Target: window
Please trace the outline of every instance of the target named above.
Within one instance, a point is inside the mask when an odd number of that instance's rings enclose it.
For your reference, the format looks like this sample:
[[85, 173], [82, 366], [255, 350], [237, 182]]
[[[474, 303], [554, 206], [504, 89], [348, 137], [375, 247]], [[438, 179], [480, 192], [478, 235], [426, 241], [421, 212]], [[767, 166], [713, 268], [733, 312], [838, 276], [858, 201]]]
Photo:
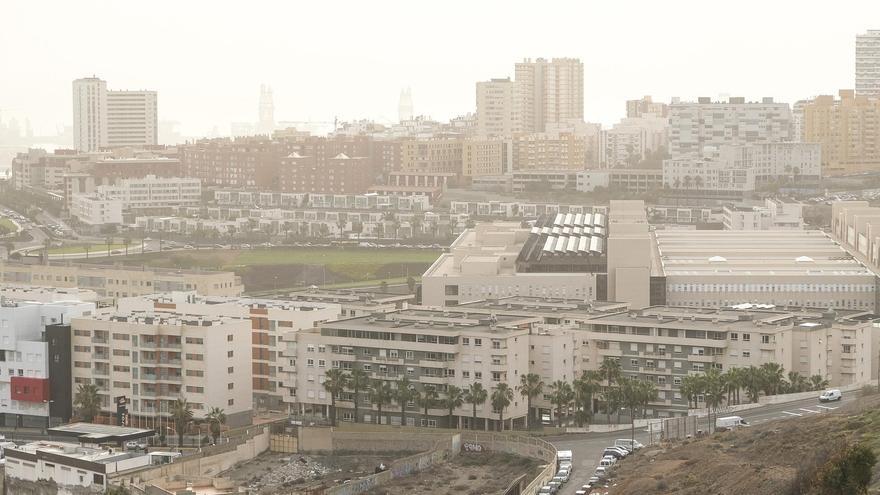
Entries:
[[470, 338], [466, 337], [463, 337], [462, 340], [462, 344], [465, 345], [470, 345]]
[[770, 335], [761, 335], [761, 343], [764, 344], [769, 344], [770, 342]]
[[492, 381], [497, 382], [499, 382], [501, 379], [501, 373], [496, 371], [493, 371], [492, 374]]
[[470, 371], [462, 371], [462, 378], [467, 379], [471, 378], [470, 377]]
[[637, 359], [631, 359], [631, 366], [634, 367], [639, 367], [639, 360]]
[[234, 383], [228, 383], [227, 386], [228, 390], [230, 390], [234, 389]]
[[743, 333], [742, 336], [742, 340], [745, 342], [749, 342], [750, 340], [750, 334], [747, 333]]
[[227, 340], [228, 342], [232, 342], [234, 339], [234, 334], [228, 334], [227, 336]]
[[228, 367], [227, 369], [227, 373], [230, 374], [234, 373], [234, 367]]
[[414, 360], [414, 351], [405, 351], [405, 359], [410, 360]]
[[326, 366], [326, 363], [324, 359], [319, 359], [318, 362], [318, 367], [323, 368]]
[[314, 367], [314, 359], [309, 358], [308, 360], [307, 358], [307, 367]]
[[232, 358], [234, 355], [234, 351], [231, 350], [227, 352], [227, 357]]
[[501, 342], [498, 340], [494, 340], [493, 338], [492, 343], [492, 349], [501, 349]]
[[229, 399], [227, 402], [228, 406], [233, 406], [234, 404], [234, 399]]
[[475, 338], [474, 341], [474, 345], [477, 346], [481, 346], [482, 344], [482, 339], [478, 338]]
[[746, 358], [750, 358], [750, 351], [744, 351], [743, 350], [742, 357]]
[[482, 378], [482, 372], [477, 371], [475, 372], [474, 373], [474, 378], [477, 380], [481, 380]]
[[199, 377], [203, 377], [204, 375], [204, 371], [200, 370], [186, 370], [186, 376]]
[[739, 337], [738, 333], [733, 333], [733, 332], [729, 334], [729, 336], [731, 341], [737, 341]]
[[682, 381], [682, 378], [677, 376], [675, 377], [673, 377], [673, 384], [677, 386], [681, 385]]

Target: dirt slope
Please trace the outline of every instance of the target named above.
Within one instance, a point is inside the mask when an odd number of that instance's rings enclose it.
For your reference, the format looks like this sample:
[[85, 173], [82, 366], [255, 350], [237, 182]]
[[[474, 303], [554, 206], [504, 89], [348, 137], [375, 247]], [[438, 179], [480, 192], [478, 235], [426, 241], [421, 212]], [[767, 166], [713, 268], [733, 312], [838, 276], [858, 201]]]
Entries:
[[[719, 433], [709, 437], [664, 447], [646, 447], [638, 454], [620, 463], [615, 474], [615, 486], [608, 490], [610, 495], [631, 494], [647, 495], [654, 494], [698, 495], [713, 494], [788, 495], [796, 478], [806, 476], [824, 452], [842, 443], [852, 441], [865, 441], [880, 456], [880, 397], [874, 395], [859, 400], [838, 412], [802, 418], [770, 422], [763, 425], [731, 432]], [[872, 493], [880, 493], [880, 463], [875, 467]]]

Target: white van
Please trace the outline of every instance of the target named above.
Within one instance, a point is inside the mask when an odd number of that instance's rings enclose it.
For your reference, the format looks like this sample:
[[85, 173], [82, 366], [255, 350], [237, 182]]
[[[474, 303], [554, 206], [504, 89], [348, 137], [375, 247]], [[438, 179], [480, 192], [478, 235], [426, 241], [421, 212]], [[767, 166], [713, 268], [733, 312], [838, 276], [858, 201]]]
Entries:
[[614, 462], [613, 460], [606, 458], [604, 458], [599, 462], [599, 466], [604, 468], [609, 469], [613, 466]]
[[595, 475], [601, 479], [607, 478], [608, 474], [608, 472], [610, 469], [603, 466], [598, 466], [595, 471]]
[[573, 464], [573, 455], [571, 450], [561, 450], [557, 452], [557, 459], [558, 463], [568, 462], [569, 464]]
[[823, 392], [819, 397], [820, 402], [824, 402], [839, 401], [842, 399], [842, 392], [838, 389], [830, 389]]
[[733, 430], [739, 427], [745, 427], [749, 426], [748, 422], [739, 416], [731, 416], [725, 417], [717, 418], [716, 423], [716, 430], [722, 431], [725, 430]]

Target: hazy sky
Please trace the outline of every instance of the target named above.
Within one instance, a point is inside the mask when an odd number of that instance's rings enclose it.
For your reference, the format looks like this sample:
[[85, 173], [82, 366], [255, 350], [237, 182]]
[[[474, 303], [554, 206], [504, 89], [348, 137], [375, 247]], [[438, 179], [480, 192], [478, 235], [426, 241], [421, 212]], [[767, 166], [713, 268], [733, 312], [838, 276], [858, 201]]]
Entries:
[[474, 110], [474, 81], [513, 75], [513, 64], [524, 57], [579, 57], [585, 64], [585, 119], [611, 124], [624, 114], [624, 100], [650, 94], [661, 100], [727, 94], [758, 98], [765, 95], [788, 101], [853, 87], [854, 36], [869, 29], [880, 29], [880, 1], [655, 1], [528, 1], [448, 0], [316, 1], [74, 0], [0, 0], [0, 107], [5, 115], [29, 116], [37, 132], [49, 132], [71, 120], [71, 80], [94, 74], [106, 80], [110, 89], [158, 89], [160, 120], [180, 120], [185, 134], [203, 134], [216, 124], [225, 131], [231, 121], [256, 121], [260, 83], [274, 86], [277, 120], [319, 120], [371, 118], [381, 121], [396, 120], [400, 88], [411, 86], [416, 113], [443, 119]]

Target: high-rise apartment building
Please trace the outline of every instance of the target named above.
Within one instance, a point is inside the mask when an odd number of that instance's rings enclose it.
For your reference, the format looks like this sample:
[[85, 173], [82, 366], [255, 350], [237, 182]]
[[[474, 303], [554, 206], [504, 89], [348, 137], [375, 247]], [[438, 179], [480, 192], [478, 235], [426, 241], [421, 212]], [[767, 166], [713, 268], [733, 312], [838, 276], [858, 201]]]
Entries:
[[821, 144], [822, 154], [822, 174], [826, 176], [876, 170], [880, 169], [880, 99], [856, 96], [853, 90], [841, 90], [837, 101], [832, 95], [821, 95], [803, 105], [803, 141]]
[[880, 30], [869, 30], [865, 34], [857, 35], [856, 42], [855, 93], [860, 96], [880, 97]]
[[74, 147], [79, 151], [94, 151], [109, 147], [158, 145], [157, 93], [153, 91], [108, 91], [105, 81], [95, 77], [73, 80], [73, 115]]
[[107, 147], [139, 146], [154, 145], [158, 144], [157, 91], [108, 91], [106, 95], [107, 105]]
[[524, 132], [544, 132], [547, 124], [575, 120], [583, 121], [584, 111], [583, 88], [583, 65], [578, 58], [560, 58], [549, 60], [540, 58], [534, 61], [527, 59], [515, 65], [515, 78], [520, 96], [522, 127]]
[[482, 136], [495, 137], [509, 137], [521, 131], [522, 127], [520, 117], [520, 96], [517, 89], [517, 83], [507, 78], [476, 82], [477, 133]]
[[107, 93], [106, 82], [95, 77], [74, 80], [72, 96], [73, 100], [73, 116], [74, 148], [80, 151], [94, 151], [107, 146], [108, 142], [107, 133]]
[[713, 101], [707, 97], [700, 97], [697, 102], [682, 102], [674, 100], [670, 107], [670, 120], [669, 151], [673, 157], [691, 152], [702, 153], [704, 148], [753, 143], [784, 142], [792, 140], [792, 113], [787, 103], [775, 103], [772, 98], [764, 98], [759, 102], [748, 102], [742, 97], [731, 97], [725, 101]]

